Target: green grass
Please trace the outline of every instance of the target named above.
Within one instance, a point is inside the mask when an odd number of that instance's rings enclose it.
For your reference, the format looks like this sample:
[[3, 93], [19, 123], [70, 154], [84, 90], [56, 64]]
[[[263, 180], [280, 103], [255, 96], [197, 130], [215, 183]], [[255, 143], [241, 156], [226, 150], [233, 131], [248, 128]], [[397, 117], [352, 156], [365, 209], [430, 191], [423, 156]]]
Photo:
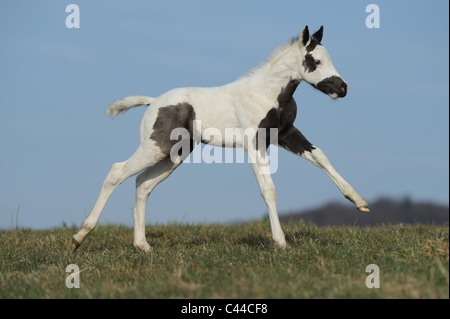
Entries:
[[[276, 247], [270, 236], [270, 227], [267, 221], [258, 221], [247, 225], [192, 225], [174, 224], [163, 226], [147, 226], [147, 238], [154, 250], [148, 254], [138, 251], [133, 246], [133, 232], [131, 228], [110, 225], [98, 227], [75, 253], [71, 250], [71, 237], [78, 229], [72, 228], [37, 231], [24, 229], [0, 231], [0, 298], [449, 298], [449, 226], [400, 225], [368, 228], [354, 227], [322, 227], [301, 223], [291, 223], [283, 226], [289, 247], [283, 250]], [[380, 269], [381, 289], [368, 289], [365, 285], [367, 274], [365, 270], [368, 264], [377, 264]], [[68, 264], [77, 264], [81, 270], [79, 289], [66, 289], [65, 281], [68, 274], [65, 270]]]

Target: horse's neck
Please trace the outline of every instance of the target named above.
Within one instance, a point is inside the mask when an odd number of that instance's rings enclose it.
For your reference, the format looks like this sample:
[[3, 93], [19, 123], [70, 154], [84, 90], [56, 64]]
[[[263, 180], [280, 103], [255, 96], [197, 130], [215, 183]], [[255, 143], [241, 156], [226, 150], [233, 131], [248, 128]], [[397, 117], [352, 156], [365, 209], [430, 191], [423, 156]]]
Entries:
[[266, 94], [273, 98], [277, 98], [281, 91], [294, 81], [298, 83], [302, 80], [299, 71], [300, 57], [297, 53], [294, 48], [286, 45], [276, 52], [263, 64], [252, 70], [246, 80], [253, 86], [261, 88], [264, 92]]

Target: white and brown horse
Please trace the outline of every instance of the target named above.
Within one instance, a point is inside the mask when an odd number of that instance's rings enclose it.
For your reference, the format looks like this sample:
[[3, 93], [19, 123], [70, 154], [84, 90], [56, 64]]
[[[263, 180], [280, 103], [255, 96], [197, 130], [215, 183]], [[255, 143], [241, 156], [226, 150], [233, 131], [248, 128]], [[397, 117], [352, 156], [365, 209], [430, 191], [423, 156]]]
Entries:
[[[335, 70], [327, 51], [321, 43], [323, 32], [323, 26], [311, 36], [306, 25], [298, 38], [293, 38], [273, 53], [265, 62], [234, 82], [218, 87], [204, 88], [194, 87], [174, 89], [156, 98], [133, 96], [112, 103], [107, 110], [108, 116], [114, 116], [133, 107], [141, 105], [150, 105], [145, 112], [140, 128], [140, 145], [136, 152], [126, 161], [113, 164], [104, 182], [96, 203], [77, 234], [73, 235], [73, 245], [76, 249], [94, 228], [108, 199], [116, 187], [129, 177], [139, 173], [136, 182], [136, 201], [134, 211], [134, 246], [148, 252], [151, 248], [145, 238], [145, 210], [148, 196], [157, 185], [168, 177], [181, 163], [186, 155], [174, 161], [173, 152], [174, 145], [180, 142], [188, 142], [190, 152], [195, 144], [201, 142], [216, 146], [243, 147], [247, 152], [263, 198], [267, 204], [273, 238], [280, 247], [286, 247], [285, 237], [280, 225], [277, 213], [275, 188], [270, 174], [264, 169], [269, 164], [263, 159], [266, 155], [267, 143], [262, 147], [258, 143], [258, 134], [275, 128], [277, 133], [275, 137], [272, 130], [265, 137], [268, 143], [277, 144], [295, 154], [307, 159], [327, 173], [345, 197], [355, 204], [360, 211], [369, 211], [366, 201], [338, 174], [322, 151], [308, 141], [293, 124], [296, 117], [297, 107], [293, 95], [299, 83], [303, 80], [334, 99], [346, 96], [348, 88], [346, 83]], [[231, 143], [224, 140], [225, 130], [230, 129], [251, 129], [255, 133], [247, 144], [237, 135]], [[206, 139], [200, 134], [200, 138], [195, 138], [196, 124], [200, 121], [203, 129], [212, 128], [221, 133]], [[178, 128], [189, 134], [181, 134], [177, 140], [170, 135]]]

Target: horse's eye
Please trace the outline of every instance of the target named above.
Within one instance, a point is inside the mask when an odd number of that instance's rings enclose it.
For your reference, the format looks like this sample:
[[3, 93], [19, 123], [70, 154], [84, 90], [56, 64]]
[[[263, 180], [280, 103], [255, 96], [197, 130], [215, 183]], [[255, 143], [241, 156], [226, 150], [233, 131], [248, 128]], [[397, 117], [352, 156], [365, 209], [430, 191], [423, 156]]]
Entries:
[[314, 62], [317, 66], [318, 65], [322, 62], [319, 60], [314, 60]]

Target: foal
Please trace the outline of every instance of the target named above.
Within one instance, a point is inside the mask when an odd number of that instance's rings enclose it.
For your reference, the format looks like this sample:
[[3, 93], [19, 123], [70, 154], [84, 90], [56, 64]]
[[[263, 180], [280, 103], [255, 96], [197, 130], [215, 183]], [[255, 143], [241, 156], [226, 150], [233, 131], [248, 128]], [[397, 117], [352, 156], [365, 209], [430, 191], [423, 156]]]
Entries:
[[[151, 105], [145, 112], [140, 128], [140, 145], [136, 152], [126, 161], [113, 164], [104, 182], [96, 203], [77, 234], [73, 235], [73, 247], [78, 248], [95, 226], [108, 199], [116, 187], [129, 177], [139, 173], [136, 182], [136, 201], [134, 211], [134, 246], [144, 251], [152, 249], [145, 239], [145, 206], [149, 195], [156, 186], [165, 179], [179, 166], [186, 156], [174, 160], [172, 149], [176, 143], [185, 141], [190, 145], [189, 153], [196, 143], [202, 142], [215, 146], [243, 147], [247, 152], [263, 198], [267, 204], [273, 239], [281, 248], [286, 246], [285, 237], [280, 225], [276, 208], [276, 196], [274, 184], [267, 169], [268, 163], [264, 159], [267, 154], [267, 146], [260, 147], [258, 133], [252, 135], [247, 144], [237, 136], [235, 141], [228, 143], [222, 137], [226, 128], [243, 129], [251, 128], [255, 133], [275, 128], [278, 134], [266, 137], [267, 142], [277, 144], [295, 154], [307, 159], [327, 173], [345, 197], [355, 204], [360, 211], [369, 212], [367, 203], [337, 172], [321, 150], [309, 142], [293, 124], [296, 117], [297, 108], [293, 95], [299, 83], [303, 80], [332, 98], [345, 97], [348, 87], [346, 83], [337, 73], [325, 48], [321, 43], [323, 32], [323, 26], [311, 36], [306, 25], [298, 38], [293, 38], [271, 55], [267, 61], [236, 81], [220, 87], [202, 88], [180, 88], [172, 90], [156, 98], [133, 96], [124, 98], [111, 104], [106, 113], [112, 117], [133, 107], [141, 105]], [[201, 121], [202, 128], [214, 128], [222, 133], [207, 139], [194, 138], [197, 121]], [[177, 129], [182, 129], [189, 134], [174, 140], [170, 134]]]

